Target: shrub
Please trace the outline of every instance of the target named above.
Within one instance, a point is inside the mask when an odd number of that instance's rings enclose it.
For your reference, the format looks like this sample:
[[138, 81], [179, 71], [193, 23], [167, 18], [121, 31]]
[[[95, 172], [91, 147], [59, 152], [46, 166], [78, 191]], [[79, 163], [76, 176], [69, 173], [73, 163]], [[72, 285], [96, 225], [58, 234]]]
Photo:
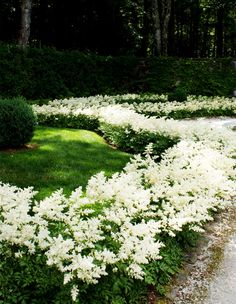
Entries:
[[[132, 56], [121, 56], [117, 57], [105, 56], [99, 56], [95, 54], [84, 54], [76, 50], [61, 51], [51, 48], [27, 48], [27, 52], [13, 45], [0, 45], [0, 84], [1, 90], [0, 95], [5, 98], [21, 95], [28, 99], [50, 99], [77, 96], [87, 96], [99, 94], [107, 94], [112, 95], [119, 94], [123, 94], [128, 92], [143, 93], [147, 92], [160, 94], [170, 92], [179, 83], [186, 89], [188, 94], [195, 95], [212, 95], [227, 96], [231, 95], [233, 89], [236, 81], [236, 72], [230, 65], [232, 58], [216, 59], [189, 59], [161, 58], [153, 57], [145, 59]], [[146, 68], [143, 70], [143, 63]]]
[[34, 132], [34, 128], [36, 123], [36, 118], [31, 107], [27, 104], [23, 98], [15, 98], [13, 99], [1, 99], [0, 102], [0, 148], [9, 147], [18, 147], [22, 146], [31, 140]]
[[175, 144], [179, 141], [177, 137], [176, 138], [172, 138], [166, 135], [159, 134], [146, 131], [137, 132], [133, 130], [131, 126], [121, 127], [123, 126], [112, 125], [108, 123], [102, 122], [99, 128], [103, 135], [106, 140], [120, 149], [128, 152], [135, 153], [144, 153], [145, 149], [148, 144], [153, 143], [153, 155], [160, 155], [167, 149]]
[[93, 131], [98, 129], [98, 120], [96, 117], [83, 114], [72, 115], [74, 114], [68, 115], [59, 114], [53, 115], [45, 115], [41, 113], [37, 114], [37, 120], [40, 125], [44, 125], [53, 127], [66, 128], [75, 128], [80, 129], [93, 130]]
[[176, 88], [178, 89], [174, 89], [176, 90], [168, 94], [168, 101], [173, 101], [182, 102], [187, 100], [187, 95], [186, 91], [182, 88]]

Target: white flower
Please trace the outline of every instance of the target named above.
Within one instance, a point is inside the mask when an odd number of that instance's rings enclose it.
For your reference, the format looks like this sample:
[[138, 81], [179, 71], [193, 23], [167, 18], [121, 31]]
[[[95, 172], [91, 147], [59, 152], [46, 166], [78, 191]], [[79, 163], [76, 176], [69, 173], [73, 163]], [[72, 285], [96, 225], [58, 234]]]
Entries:
[[73, 301], [76, 301], [77, 297], [78, 297], [79, 291], [78, 287], [75, 285], [74, 285], [71, 290], [71, 296]]

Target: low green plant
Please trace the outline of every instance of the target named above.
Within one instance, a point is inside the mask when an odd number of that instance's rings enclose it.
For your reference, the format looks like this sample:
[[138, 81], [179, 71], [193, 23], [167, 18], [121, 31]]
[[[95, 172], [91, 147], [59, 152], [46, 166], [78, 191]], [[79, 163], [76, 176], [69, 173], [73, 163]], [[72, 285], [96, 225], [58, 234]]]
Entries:
[[16, 258], [17, 253], [20, 249], [15, 246], [10, 246], [6, 244], [1, 244], [0, 253], [0, 304], [24, 304], [28, 303], [35, 304], [43, 304], [47, 303], [62, 304], [72, 304], [69, 285], [64, 287], [63, 282], [63, 274], [54, 267], [48, 267], [46, 264], [44, 255], [29, 255], [23, 252]]
[[41, 125], [54, 127], [63, 128], [73, 128], [89, 130], [97, 130], [99, 125], [98, 120], [96, 117], [83, 114], [73, 115], [74, 114], [68, 115], [57, 114], [55, 115], [50, 115], [46, 116], [38, 113], [37, 117], [38, 123]]
[[153, 143], [152, 149], [154, 155], [161, 155], [164, 151], [178, 142], [180, 140], [177, 138], [171, 138], [166, 135], [162, 135], [157, 133], [147, 132], [149, 131], [136, 132], [129, 126], [124, 127], [115, 125], [107, 124], [109, 123], [101, 122], [99, 128], [102, 133], [105, 139], [109, 142], [117, 147], [122, 150], [133, 153], [144, 153], [147, 145]]
[[24, 145], [30, 141], [33, 136], [36, 123], [36, 118], [31, 106], [27, 104], [23, 98], [16, 98], [12, 99], [1, 99], [0, 102], [0, 148], [13, 147], [19, 147]]
[[182, 88], [176, 88], [174, 91], [169, 93], [168, 96], [168, 101], [173, 101], [182, 102], [187, 100], [187, 95], [186, 91]]

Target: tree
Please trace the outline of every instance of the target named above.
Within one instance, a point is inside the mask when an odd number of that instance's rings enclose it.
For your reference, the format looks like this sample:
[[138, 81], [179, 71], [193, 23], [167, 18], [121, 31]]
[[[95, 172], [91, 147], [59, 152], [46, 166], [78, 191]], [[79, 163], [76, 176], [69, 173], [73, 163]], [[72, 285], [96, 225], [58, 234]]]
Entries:
[[171, 8], [172, 0], [152, 0], [152, 10], [153, 32], [153, 38], [154, 52], [152, 52], [156, 55], [160, 55], [167, 56], [168, 54], [167, 46], [168, 44], [169, 24], [171, 13]]
[[21, 25], [18, 42], [20, 46], [24, 48], [28, 45], [29, 41], [30, 34], [31, 18], [31, 13], [32, 5], [31, 0], [20, 0], [21, 10]]
[[92, 52], [102, 55], [120, 55], [129, 54], [140, 55], [144, 57], [151, 55], [160, 56], [199, 57], [223, 57], [236, 55], [236, 21], [235, 0], [99, 0], [69, 0], [65, 1], [51, 0], [0, 0], [0, 40], [7, 42], [18, 42], [23, 48], [27, 46], [30, 40], [34, 41], [34, 45], [50, 46], [62, 49], [76, 49], [87, 52]]

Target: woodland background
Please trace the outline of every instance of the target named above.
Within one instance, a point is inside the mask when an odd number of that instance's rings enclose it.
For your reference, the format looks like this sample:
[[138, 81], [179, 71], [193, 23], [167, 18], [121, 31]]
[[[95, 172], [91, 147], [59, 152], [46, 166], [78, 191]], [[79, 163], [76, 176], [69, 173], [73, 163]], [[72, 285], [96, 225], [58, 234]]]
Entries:
[[236, 55], [236, 19], [235, 0], [96, 0], [0, 0], [0, 98], [22, 96], [31, 100], [102, 94], [145, 93], [176, 93], [183, 96], [188, 94], [212, 96], [217, 95], [231, 97], [236, 88], [236, 70], [232, 65]]

